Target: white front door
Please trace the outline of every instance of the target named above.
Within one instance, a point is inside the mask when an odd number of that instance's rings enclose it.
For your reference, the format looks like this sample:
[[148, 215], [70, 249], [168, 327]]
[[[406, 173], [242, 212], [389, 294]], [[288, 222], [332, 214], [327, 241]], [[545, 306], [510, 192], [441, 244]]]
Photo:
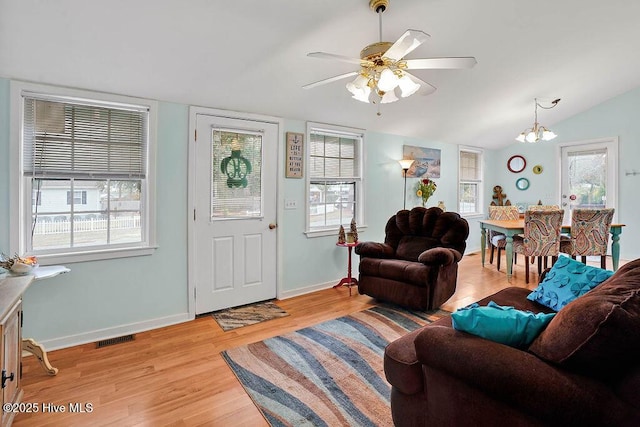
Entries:
[[561, 146], [561, 204], [565, 212], [564, 224], [569, 224], [571, 220], [571, 213], [574, 208], [616, 208], [617, 182], [617, 140], [609, 139]]
[[192, 236], [194, 240], [190, 263], [195, 284], [195, 309], [198, 314], [269, 299], [276, 298], [276, 201], [278, 124], [202, 114], [197, 114], [195, 126], [197, 130], [192, 188], [194, 204]]

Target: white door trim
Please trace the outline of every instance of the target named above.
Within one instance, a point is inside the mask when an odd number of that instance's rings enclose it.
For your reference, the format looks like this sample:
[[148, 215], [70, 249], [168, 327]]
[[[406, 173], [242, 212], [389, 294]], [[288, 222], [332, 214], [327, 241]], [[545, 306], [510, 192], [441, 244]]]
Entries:
[[[283, 218], [284, 204], [280, 196], [280, 191], [283, 187], [284, 165], [284, 131], [283, 120], [277, 117], [210, 108], [206, 107], [190, 106], [189, 112], [188, 162], [187, 217], [187, 226], [188, 230], [187, 239], [187, 256], [188, 312], [190, 319], [194, 319], [196, 314], [195, 294], [196, 286], [194, 275], [190, 273], [195, 268], [193, 258], [189, 255], [195, 252], [195, 240], [194, 236], [195, 230], [194, 222], [195, 196], [195, 159], [196, 149], [195, 145], [196, 115], [206, 115], [223, 117], [233, 119], [242, 119], [272, 123], [278, 126], [277, 137], [277, 150], [278, 156], [276, 188], [276, 199], [277, 219]], [[282, 231], [279, 226], [276, 230], [276, 242], [277, 260], [276, 273], [277, 277], [276, 296], [279, 299], [282, 293], [281, 280], [283, 270], [282, 243]]]
[[562, 165], [562, 149], [566, 147], [575, 146], [585, 146], [589, 145], [595, 148], [606, 147], [611, 151], [608, 154], [608, 164], [614, 168], [608, 171], [607, 197], [607, 206], [615, 209], [614, 218], [614, 222], [618, 222], [618, 215], [619, 211], [618, 206], [619, 178], [620, 173], [619, 168], [618, 150], [619, 148], [619, 139], [616, 135], [611, 137], [608, 137], [586, 140], [565, 142], [556, 144], [556, 169], [558, 172], [557, 186], [558, 202], [562, 208], [562, 183], [564, 178], [562, 174], [563, 170]]

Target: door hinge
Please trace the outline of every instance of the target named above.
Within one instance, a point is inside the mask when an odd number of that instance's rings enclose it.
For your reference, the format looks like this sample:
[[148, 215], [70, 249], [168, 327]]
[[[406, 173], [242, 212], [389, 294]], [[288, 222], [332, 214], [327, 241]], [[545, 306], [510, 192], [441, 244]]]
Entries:
[[193, 213], [193, 220], [196, 221], [196, 211], [194, 208]]
[[194, 299], [197, 299], [197, 288], [194, 287]]
[[194, 141], [197, 141], [197, 130], [198, 129], [194, 130]]

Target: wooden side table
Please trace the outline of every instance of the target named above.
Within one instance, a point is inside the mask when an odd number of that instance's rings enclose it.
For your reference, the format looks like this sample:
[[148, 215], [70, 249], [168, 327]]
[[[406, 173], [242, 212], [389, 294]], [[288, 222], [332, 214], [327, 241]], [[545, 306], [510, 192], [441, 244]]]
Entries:
[[347, 277], [342, 278], [339, 283], [332, 287], [334, 288], [345, 286], [349, 286], [349, 296], [351, 296], [351, 287], [359, 285], [357, 279], [352, 277], [352, 249], [357, 245], [357, 241], [352, 243], [336, 243], [336, 246], [342, 247], [346, 247], [348, 250], [348, 264]]

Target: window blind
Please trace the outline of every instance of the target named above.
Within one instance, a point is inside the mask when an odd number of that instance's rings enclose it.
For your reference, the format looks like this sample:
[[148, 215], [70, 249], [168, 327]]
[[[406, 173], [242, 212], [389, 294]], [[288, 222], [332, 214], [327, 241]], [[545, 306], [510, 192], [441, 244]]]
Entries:
[[86, 179], [105, 178], [114, 179], [133, 178], [144, 179], [146, 175], [146, 166], [148, 122], [148, 110], [134, 106], [113, 107], [62, 100], [39, 99], [34, 97], [24, 96], [23, 169], [25, 175], [37, 178], [82, 178]]
[[356, 147], [358, 140], [354, 138], [349, 138], [342, 135], [334, 135], [316, 132], [312, 132], [310, 138], [310, 162], [309, 169], [311, 178], [334, 178], [355, 177], [359, 176], [358, 160], [356, 156]]

